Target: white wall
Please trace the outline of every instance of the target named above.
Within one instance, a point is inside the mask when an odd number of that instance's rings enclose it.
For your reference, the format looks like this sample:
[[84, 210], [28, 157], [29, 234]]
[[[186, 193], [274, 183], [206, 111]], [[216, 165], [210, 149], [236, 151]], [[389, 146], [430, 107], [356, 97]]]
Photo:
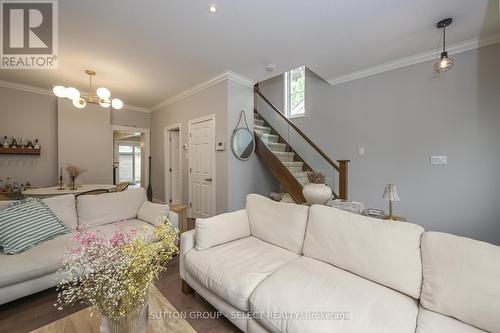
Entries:
[[[440, 75], [433, 74], [433, 62], [426, 62], [333, 86], [313, 75], [309, 75], [306, 84], [306, 110], [308, 117], [295, 119], [294, 123], [316, 142], [326, 153], [336, 159], [350, 159], [350, 199], [364, 201], [368, 207], [387, 209], [387, 203], [381, 198], [385, 183], [397, 183], [401, 201], [396, 206], [396, 214], [408, 217], [409, 221], [423, 225], [428, 230], [440, 230], [500, 244], [500, 65], [500, 43], [454, 55], [455, 65], [451, 71]], [[447, 155], [449, 164], [445, 166], [430, 166], [430, 155]], [[358, 147], [365, 147], [366, 156], [357, 156]]]
[[[21, 183], [28, 181], [37, 187], [57, 185], [58, 175], [57, 114], [57, 98], [54, 96], [32, 93], [4, 87], [0, 87], [0, 137], [9, 136], [38, 138], [42, 147], [41, 155], [37, 157], [33, 156], [0, 155], [0, 180], [8, 177]], [[144, 128], [150, 128], [151, 115], [147, 113], [127, 110], [112, 110], [111, 115], [111, 124], [132, 126]]]

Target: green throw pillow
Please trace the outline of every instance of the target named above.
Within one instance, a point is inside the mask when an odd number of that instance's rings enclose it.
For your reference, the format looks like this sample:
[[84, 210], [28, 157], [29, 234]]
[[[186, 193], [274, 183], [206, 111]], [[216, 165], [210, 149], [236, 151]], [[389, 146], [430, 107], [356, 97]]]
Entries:
[[43, 201], [39, 199], [34, 199], [14, 203], [7, 208], [0, 210], [0, 246], [5, 254], [17, 254], [27, 250], [41, 243], [67, 233], [70, 231], [57, 217]]

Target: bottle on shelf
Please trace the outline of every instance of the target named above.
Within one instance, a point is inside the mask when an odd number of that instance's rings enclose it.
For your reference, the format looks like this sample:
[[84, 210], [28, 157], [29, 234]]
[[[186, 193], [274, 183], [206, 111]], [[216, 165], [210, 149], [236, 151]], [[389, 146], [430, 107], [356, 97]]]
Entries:
[[34, 149], [40, 149], [40, 145], [38, 141], [38, 139], [35, 139]]
[[33, 149], [34, 147], [34, 145], [31, 139], [28, 139], [28, 141], [26, 147], [28, 149]]
[[10, 177], [7, 177], [5, 181], [5, 185], [4, 188], [5, 192], [12, 192], [12, 189]]
[[25, 190], [29, 190], [33, 188], [32, 187], [29, 181], [27, 183], [26, 181]]
[[14, 136], [10, 147], [13, 148], [17, 148], [18, 146], [18, 145], [17, 141], [15, 137]]
[[16, 192], [15, 193], [19, 192], [19, 188], [17, 182], [15, 181], [14, 180], [12, 188], [12, 192]]
[[3, 147], [4, 148], [8, 148], [10, 147], [7, 136], [4, 136]]

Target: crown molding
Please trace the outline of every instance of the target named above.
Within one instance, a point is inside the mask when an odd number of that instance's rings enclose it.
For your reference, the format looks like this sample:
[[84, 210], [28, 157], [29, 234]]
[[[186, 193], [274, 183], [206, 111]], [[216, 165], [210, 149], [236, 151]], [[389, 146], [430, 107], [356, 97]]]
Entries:
[[184, 99], [196, 93], [204, 90], [221, 82], [228, 80], [238, 83], [245, 86], [252, 87], [254, 86], [255, 82], [237, 73], [227, 70], [211, 78], [183, 91], [156, 105], [151, 108], [151, 112], [159, 111], [161, 109], [169, 105]]
[[0, 87], [8, 88], [26, 92], [50, 96], [54, 96], [51, 90], [41, 88], [22, 84], [17, 83], [9, 81], [6, 81], [0, 80]]
[[[421, 53], [382, 64], [344, 75], [332, 78], [327, 81], [332, 85], [335, 85], [354, 80], [393, 70], [436, 59], [436, 54], [439, 54], [440, 50], [434, 50]], [[483, 38], [476, 38], [450, 45], [446, 48], [449, 54], [455, 54], [478, 48], [498, 43], [500, 43], [500, 33]]]
[[[21, 84], [9, 81], [0, 80], [0, 87], [7, 88], [37, 94], [43, 95], [50, 96], [57, 98], [52, 91], [47, 89]], [[124, 104], [123, 108], [124, 110], [142, 112], [147, 113], [152, 112], [147, 108]], [[88, 96], [88, 92], [81, 92], [81, 96]]]

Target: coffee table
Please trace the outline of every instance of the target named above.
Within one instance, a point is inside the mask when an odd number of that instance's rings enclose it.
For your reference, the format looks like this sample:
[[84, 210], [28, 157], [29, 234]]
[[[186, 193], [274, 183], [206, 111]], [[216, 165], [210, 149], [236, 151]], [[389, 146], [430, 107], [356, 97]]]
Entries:
[[[158, 333], [162, 332], [177, 333], [197, 333], [184, 318], [176, 310], [173, 306], [160, 292], [155, 286], [150, 287], [149, 304], [149, 311], [151, 315], [148, 324], [148, 333]], [[31, 333], [100, 333], [100, 316], [97, 312], [91, 315], [91, 308], [86, 308], [35, 330]]]

